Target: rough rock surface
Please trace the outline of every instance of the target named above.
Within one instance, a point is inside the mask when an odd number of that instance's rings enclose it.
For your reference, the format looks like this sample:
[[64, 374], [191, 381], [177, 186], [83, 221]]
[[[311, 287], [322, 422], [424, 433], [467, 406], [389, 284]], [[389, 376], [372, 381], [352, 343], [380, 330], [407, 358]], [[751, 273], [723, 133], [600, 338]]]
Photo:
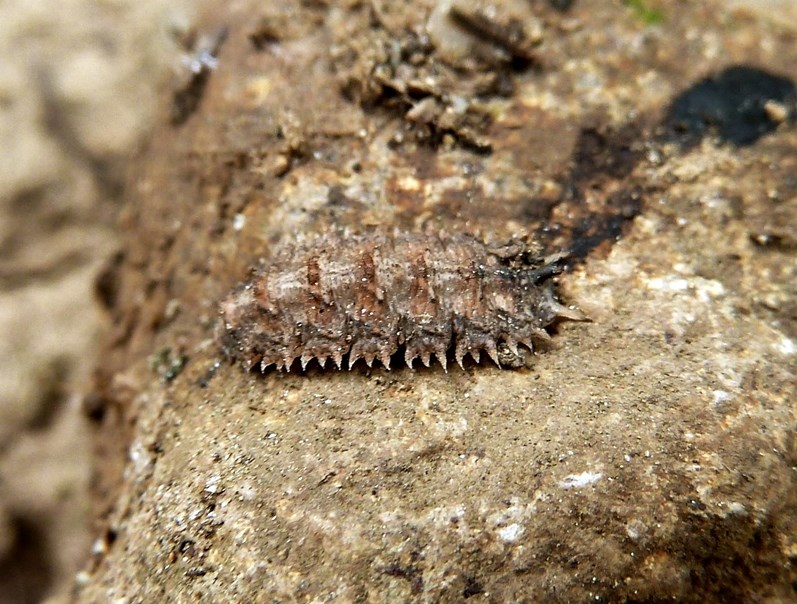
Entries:
[[[790, 601], [797, 598], [797, 440], [795, 436], [797, 153], [793, 84], [797, 78], [797, 33], [777, 19], [712, 3], [664, 5], [659, 13], [643, 3], [576, 2], [566, 13], [535, 2], [542, 39], [511, 26], [516, 5], [506, 1], [493, 22], [476, 9], [447, 23], [456, 39], [444, 61], [425, 30], [433, 4], [262, 2], [220, 3], [198, 27], [196, 75], [173, 85], [170, 114], [140, 159], [124, 224], [128, 236], [123, 257], [103, 281], [115, 324], [90, 402], [99, 427], [96, 502], [106, 529], [75, 591], [75, 601], [431, 602], [592, 601]], [[533, 367], [514, 371], [471, 365], [463, 372], [422, 369], [248, 373], [222, 361], [215, 335], [219, 301], [256, 261], [300, 235], [367, 226], [442, 227], [498, 240], [535, 235], [547, 251], [573, 250], [574, 263], [559, 285], [593, 322], [562, 324], [550, 348], [535, 356]]]

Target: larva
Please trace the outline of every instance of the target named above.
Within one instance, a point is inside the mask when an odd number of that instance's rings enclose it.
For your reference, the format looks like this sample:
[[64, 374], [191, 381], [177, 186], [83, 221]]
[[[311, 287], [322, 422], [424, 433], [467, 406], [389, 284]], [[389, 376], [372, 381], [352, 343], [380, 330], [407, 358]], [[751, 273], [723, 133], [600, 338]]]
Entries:
[[349, 370], [361, 358], [370, 366], [376, 358], [389, 370], [391, 357], [403, 346], [405, 363], [410, 367], [417, 357], [428, 367], [433, 354], [446, 369], [448, 352], [452, 347], [459, 366], [468, 353], [478, 362], [482, 350], [499, 365], [497, 346], [502, 340], [515, 355], [519, 343], [531, 349], [533, 341], [551, 338], [544, 328], [558, 319], [584, 320], [582, 312], [556, 302], [550, 277], [561, 271], [557, 262], [530, 264], [525, 261], [529, 250], [517, 243], [495, 249], [467, 235], [376, 232], [364, 235], [327, 234], [305, 244], [285, 247], [253, 272], [251, 278], [237, 287], [220, 305], [223, 319], [222, 345], [227, 355], [240, 361], [247, 371], [258, 364], [262, 371], [272, 365], [288, 371], [297, 358], [303, 369], [315, 358], [323, 368], [329, 358], [341, 369], [347, 356]]

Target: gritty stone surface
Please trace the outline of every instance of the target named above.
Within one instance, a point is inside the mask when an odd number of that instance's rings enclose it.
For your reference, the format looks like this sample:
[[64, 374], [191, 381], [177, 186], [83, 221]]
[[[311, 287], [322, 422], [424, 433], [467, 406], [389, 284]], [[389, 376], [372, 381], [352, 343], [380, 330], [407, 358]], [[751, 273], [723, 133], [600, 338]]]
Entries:
[[[797, 506], [795, 251], [797, 134], [794, 127], [795, 31], [764, 14], [705, 3], [642, 14], [626, 4], [580, 1], [564, 14], [538, 2], [543, 34], [535, 63], [495, 63], [508, 87], [473, 87], [480, 62], [450, 67], [422, 42], [433, 3], [359, 5], [225, 3], [210, 11], [197, 30], [208, 33], [218, 63], [173, 86], [165, 101], [172, 111], [139, 160], [125, 219], [126, 255], [110, 275], [114, 328], [96, 381], [103, 465], [94, 491], [104, 528], [75, 592], [75, 601], [438, 602], [738, 600], [789, 601], [796, 598]], [[516, 372], [471, 365], [464, 371], [365, 369], [257, 375], [223, 362], [214, 338], [220, 300], [260, 257], [267, 263], [281, 244], [339, 227], [360, 229], [368, 225], [445, 229], [501, 237], [536, 235], [549, 252], [570, 249], [574, 259], [559, 286], [593, 321], [562, 324], [551, 347]], [[692, 132], [680, 101], [696, 90], [723, 98], [717, 75], [734, 65], [744, 69], [730, 73], [773, 85], [771, 98], [756, 97]], [[725, 133], [738, 111], [767, 105], [753, 139], [741, 143]], [[484, 120], [440, 121], [447, 112], [476, 105]], [[501, 58], [507, 37], [487, 41]]]

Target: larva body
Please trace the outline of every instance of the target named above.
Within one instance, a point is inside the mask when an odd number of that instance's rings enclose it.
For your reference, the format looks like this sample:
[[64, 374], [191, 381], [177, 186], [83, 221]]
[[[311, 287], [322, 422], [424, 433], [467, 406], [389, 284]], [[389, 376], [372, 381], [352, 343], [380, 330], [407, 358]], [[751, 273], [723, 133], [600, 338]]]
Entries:
[[544, 328], [559, 318], [584, 319], [582, 314], [555, 301], [549, 277], [559, 272], [554, 264], [531, 266], [521, 263], [526, 251], [516, 245], [496, 250], [467, 235], [452, 236], [378, 232], [358, 236], [326, 235], [304, 245], [286, 247], [279, 251], [227, 297], [220, 307], [224, 322], [223, 345], [228, 356], [240, 360], [247, 370], [258, 364], [263, 371], [271, 365], [288, 370], [298, 357], [303, 368], [314, 358], [323, 366], [329, 358], [340, 368], [348, 354], [348, 368], [361, 358], [370, 366], [376, 358], [388, 369], [391, 356], [404, 347], [404, 359], [409, 367], [418, 356], [427, 367], [433, 354], [446, 367], [447, 351], [452, 348], [459, 366], [468, 353], [478, 362], [483, 350], [498, 364], [497, 346], [502, 340], [515, 354], [519, 343], [531, 349], [533, 341], [550, 338]]

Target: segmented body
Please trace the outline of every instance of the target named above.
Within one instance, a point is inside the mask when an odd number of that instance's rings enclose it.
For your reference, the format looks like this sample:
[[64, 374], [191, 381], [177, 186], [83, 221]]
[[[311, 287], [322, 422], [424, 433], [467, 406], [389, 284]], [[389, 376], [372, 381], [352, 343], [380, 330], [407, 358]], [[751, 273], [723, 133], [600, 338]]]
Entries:
[[483, 350], [498, 364], [497, 345], [503, 341], [516, 355], [518, 343], [532, 349], [533, 340], [550, 338], [544, 328], [559, 318], [583, 319], [581, 312], [566, 307], [555, 301], [549, 277], [559, 271], [553, 264], [538, 266], [523, 264], [524, 248], [498, 251], [471, 237], [379, 232], [359, 236], [327, 235], [303, 245], [283, 248], [226, 298], [220, 307], [224, 322], [223, 345], [228, 355], [241, 361], [247, 370], [254, 366], [287, 369], [299, 358], [303, 369], [314, 358], [323, 366], [329, 358], [341, 369], [347, 355], [349, 368], [361, 358], [370, 366], [376, 358], [389, 369], [391, 357], [403, 346], [405, 361], [409, 367], [417, 357], [428, 367], [433, 354], [446, 369], [448, 351], [453, 348], [453, 356], [460, 366], [468, 353], [478, 362]]

